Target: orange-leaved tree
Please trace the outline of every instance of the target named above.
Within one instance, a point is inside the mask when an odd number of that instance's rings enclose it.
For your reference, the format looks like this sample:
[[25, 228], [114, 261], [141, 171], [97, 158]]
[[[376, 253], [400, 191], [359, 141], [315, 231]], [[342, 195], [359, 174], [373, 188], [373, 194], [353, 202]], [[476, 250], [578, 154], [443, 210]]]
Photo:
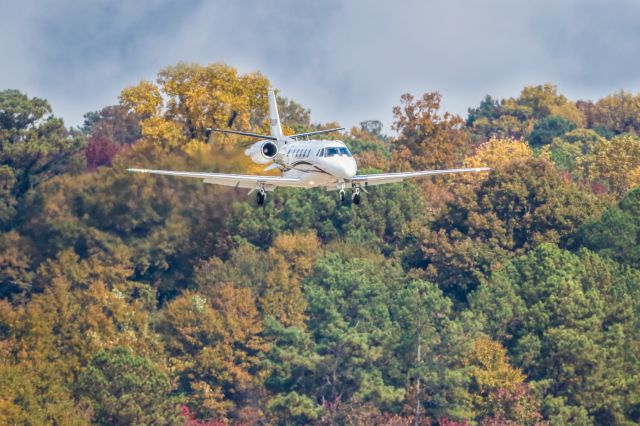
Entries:
[[393, 111], [395, 120], [391, 128], [399, 132], [399, 136], [395, 143], [395, 150], [394, 155], [402, 167], [411, 167], [415, 169], [425, 169], [453, 167], [460, 164], [468, 150], [468, 138], [464, 126], [464, 119], [448, 112], [440, 113], [440, 107], [442, 96], [437, 92], [430, 92], [417, 99], [412, 95], [407, 93], [401, 96], [401, 105], [394, 107]]

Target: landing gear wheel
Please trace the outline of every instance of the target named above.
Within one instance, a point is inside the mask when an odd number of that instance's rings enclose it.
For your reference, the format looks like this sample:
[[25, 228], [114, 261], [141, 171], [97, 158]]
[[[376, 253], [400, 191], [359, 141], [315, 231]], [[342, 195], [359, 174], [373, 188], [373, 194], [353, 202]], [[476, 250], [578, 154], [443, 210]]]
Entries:
[[340, 200], [341, 202], [345, 202], [345, 192], [344, 190], [340, 190], [339, 194]]
[[263, 191], [261, 191], [257, 193], [257, 202], [258, 206], [262, 206], [264, 203], [266, 199], [266, 193]]
[[359, 205], [361, 201], [361, 197], [360, 194], [356, 194], [353, 196], [353, 200], [352, 200], [355, 205]]

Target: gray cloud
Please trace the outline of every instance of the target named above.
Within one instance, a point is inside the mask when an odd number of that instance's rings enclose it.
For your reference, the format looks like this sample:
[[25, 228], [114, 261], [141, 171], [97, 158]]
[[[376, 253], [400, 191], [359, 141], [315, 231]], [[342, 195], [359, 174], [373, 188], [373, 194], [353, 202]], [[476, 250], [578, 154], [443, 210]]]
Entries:
[[0, 58], [0, 88], [16, 88], [50, 100], [56, 113], [72, 124], [80, 124], [83, 113], [116, 102], [120, 89], [143, 78], [152, 80], [159, 69], [182, 60], [204, 63], [224, 61], [244, 72], [261, 70], [283, 94], [311, 108], [314, 121], [339, 121], [347, 126], [375, 117], [390, 125], [392, 107], [403, 92], [421, 93], [436, 90], [443, 92], [445, 108], [463, 114], [487, 93], [500, 97], [517, 95], [523, 85], [552, 81], [571, 98], [596, 98], [622, 88], [637, 92], [640, 79], [637, 70], [640, 64], [640, 4], [632, 0], [600, 1], [595, 0], [535, 1], [494, 0], [485, 2], [469, 0], [437, 1], [413, 0], [368, 2], [364, 0], [340, 1], [277, 0], [205, 1], [152, 0], [135, 2], [97, 0], [89, 2], [62, 0], [45, 3], [27, 0], [17, 3], [0, 0], [0, 36], [6, 51]]

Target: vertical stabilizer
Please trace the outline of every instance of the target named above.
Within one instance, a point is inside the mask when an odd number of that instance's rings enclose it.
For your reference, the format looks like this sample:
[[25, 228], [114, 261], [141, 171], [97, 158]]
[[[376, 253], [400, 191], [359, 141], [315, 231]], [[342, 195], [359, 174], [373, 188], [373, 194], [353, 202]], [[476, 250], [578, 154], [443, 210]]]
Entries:
[[283, 135], [279, 115], [277, 107], [276, 96], [274, 90], [270, 88], [268, 91], [268, 95], [270, 122], [270, 128], [271, 136], [279, 139], [283, 138]]

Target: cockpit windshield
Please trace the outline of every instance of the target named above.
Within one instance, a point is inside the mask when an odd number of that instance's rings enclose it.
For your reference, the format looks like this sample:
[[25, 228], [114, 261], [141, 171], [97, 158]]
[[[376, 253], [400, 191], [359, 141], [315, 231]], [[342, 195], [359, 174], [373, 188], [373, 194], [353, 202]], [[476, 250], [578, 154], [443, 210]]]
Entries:
[[329, 148], [325, 148], [325, 156], [328, 157], [332, 157], [338, 155], [339, 155], [339, 149], [335, 147], [327, 147]]
[[348, 148], [344, 147], [329, 147], [322, 149], [319, 153], [319, 157], [329, 157], [340, 156], [344, 155], [350, 157], [352, 156]]
[[349, 157], [351, 157], [352, 156], [349, 150], [345, 147], [340, 147], [339, 150], [341, 155], [345, 155]]

